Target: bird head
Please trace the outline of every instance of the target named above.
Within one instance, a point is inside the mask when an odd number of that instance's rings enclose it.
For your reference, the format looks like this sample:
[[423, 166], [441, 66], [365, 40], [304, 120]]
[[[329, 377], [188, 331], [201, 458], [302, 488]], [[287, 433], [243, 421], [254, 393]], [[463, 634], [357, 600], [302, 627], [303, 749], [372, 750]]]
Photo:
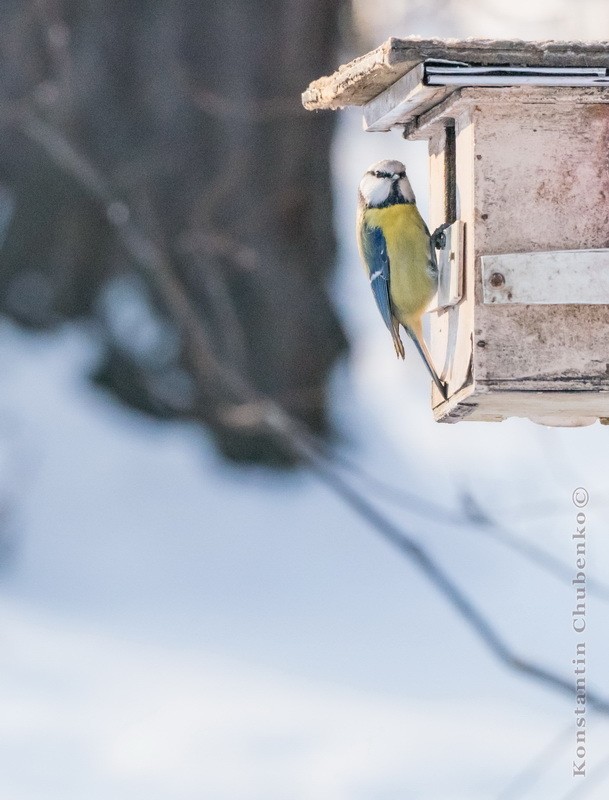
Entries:
[[375, 208], [398, 204], [415, 203], [415, 197], [402, 162], [394, 160], [383, 160], [371, 165], [360, 181], [359, 188], [360, 201], [370, 208]]

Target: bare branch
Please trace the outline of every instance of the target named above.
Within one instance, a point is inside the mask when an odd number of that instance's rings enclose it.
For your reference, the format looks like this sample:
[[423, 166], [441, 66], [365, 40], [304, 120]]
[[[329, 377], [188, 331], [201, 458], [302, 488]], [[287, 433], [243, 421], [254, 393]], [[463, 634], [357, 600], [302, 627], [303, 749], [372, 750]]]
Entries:
[[[466, 623], [474, 630], [492, 653], [506, 666], [573, 697], [574, 687], [572, 679], [567, 679], [516, 655], [484, 616], [422, 546], [411, 536], [396, 526], [380, 512], [361, 494], [352, 488], [332, 467], [331, 462], [326, 462], [311, 443], [311, 435], [298, 432], [293, 422], [284, 418], [283, 429], [286, 433], [285, 438], [320, 477], [351, 507], [363, 518], [367, 520], [378, 534], [419, 567], [439, 592], [444, 595]], [[604, 714], [609, 714], [609, 701], [593, 692], [587, 692], [587, 699], [591, 707]]]
[[[573, 682], [515, 654], [484, 616], [432, 557], [413, 537], [396, 526], [345, 480], [324, 452], [324, 445], [273, 402], [260, 397], [245, 378], [218, 362], [194, 307], [165, 253], [133, 223], [127, 206], [115, 196], [107, 180], [55, 130], [26, 107], [13, 121], [22, 133], [39, 145], [50, 158], [90, 192], [91, 196], [104, 207], [109, 221], [126, 250], [145, 274], [155, 283], [184, 337], [198, 389], [206, 396], [213, 395], [216, 418], [227, 424], [273, 434], [287, 451], [299, 457], [380, 536], [420, 569], [493, 654], [505, 665], [556, 690], [572, 695], [574, 690]], [[587, 697], [590, 707], [609, 715], [609, 701], [589, 691]]]

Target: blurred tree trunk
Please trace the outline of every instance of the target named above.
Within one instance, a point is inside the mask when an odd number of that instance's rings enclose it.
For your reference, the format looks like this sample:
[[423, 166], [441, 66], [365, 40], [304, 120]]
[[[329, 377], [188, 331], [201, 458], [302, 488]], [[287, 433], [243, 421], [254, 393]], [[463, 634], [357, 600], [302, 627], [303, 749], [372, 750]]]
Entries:
[[[115, 238], [107, 216], [127, 215], [169, 256], [195, 307], [219, 358], [318, 430], [324, 427], [327, 372], [346, 343], [325, 291], [335, 258], [329, 156], [334, 116], [306, 114], [300, 106], [300, 93], [310, 80], [334, 68], [341, 0], [88, 0], [6, 0], [0, 7], [1, 100], [5, 109], [24, 99], [55, 131], [82, 152], [111, 182], [120, 204], [103, 209], [76, 180], [54, 164], [44, 149], [7, 127], [0, 143], [0, 235], [6, 227], [0, 270], [1, 309], [26, 325], [47, 328], [68, 317], [83, 316], [95, 319], [105, 353], [95, 378], [130, 404], [155, 415], [210, 420], [209, 395], [196, 392], [188, 360], [188, 347], [153, 287], [139, 276]], [[272, 443], [236, 434], [212, 421], [222, 449], [235, 458], [273, 459]]]

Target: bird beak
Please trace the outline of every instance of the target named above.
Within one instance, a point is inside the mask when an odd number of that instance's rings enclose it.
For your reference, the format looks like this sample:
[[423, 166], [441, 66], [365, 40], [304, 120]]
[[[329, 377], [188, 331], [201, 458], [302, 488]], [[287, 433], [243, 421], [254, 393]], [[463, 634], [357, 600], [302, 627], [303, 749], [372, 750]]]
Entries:
[[396, 173], [392, 175], [392, 178], [394, 181], [398, 179], [399, 178], [399, 174]]

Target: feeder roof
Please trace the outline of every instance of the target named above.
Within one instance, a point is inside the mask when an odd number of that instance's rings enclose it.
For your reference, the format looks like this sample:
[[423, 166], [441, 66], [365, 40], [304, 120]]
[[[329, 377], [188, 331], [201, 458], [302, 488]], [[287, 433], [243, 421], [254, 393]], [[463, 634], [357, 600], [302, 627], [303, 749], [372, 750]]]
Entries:
[[310, 110], [341, 108], [347, 106], [362, 106], [377, 96], [405, 74], [426, 60], [445, 60], [465, 62], [473, 65], [490, 66], [499, 65], [529, 67], [609, 67], [609, 42], [496, 40], [490, 39], [428, 39], [413, 36], [403, 39], [391, 38], [374, 50], [340, 67], [331, 75], [314, 80], [302, 95], [303, 106]]

